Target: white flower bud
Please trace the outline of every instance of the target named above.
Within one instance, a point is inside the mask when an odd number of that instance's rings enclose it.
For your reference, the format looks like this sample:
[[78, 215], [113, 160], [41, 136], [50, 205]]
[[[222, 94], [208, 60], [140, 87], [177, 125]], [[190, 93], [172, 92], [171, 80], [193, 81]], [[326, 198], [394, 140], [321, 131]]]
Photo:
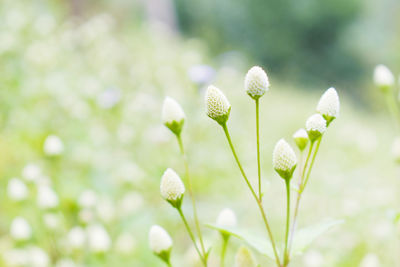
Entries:
[[168, 168], [164, 173], [161, 180], [160, 191], [163, 198], [168, 201], [172, 205], [177, 208], [181, 208], [180, 207], [185, 189], [184, 185], [182, 181], [176, 172], [170, 168]]
[[400, 163], [400, 137], [397, 137], [394, 141], [392, 147], [392, 154], [394, 159], [396, 163]]
[[336, 90], [332, 87], [331, 87], [322, 95], [317, 106], [317, 112], [321, 114], [325, 119], [327, 122], [327, 126], [334, 119], [339, 115], [340, 104], [338, 95]]
[[88, 226], [87, 231], [88, 245], [90, 250], [96, 253], [106, 252], [110, 249], [111, 245], [111, 240], [109, 235], [107, 231], [102, 225], [99, 224], [96, 224]]
[[300, 150], [301, 151], [303, 151], [305, 147], [306, 147], [309, 140], [309, 138], [307, 132], [302, 128], [298, 130], [293, 134], [293, 138], [296, 144]]
[[156, 254], [159, 255], [163, 253], [169, 253], [172, 247], [173, 242], [167, 231], [160, 226], [156, 225], [153, 225], [150, 230], [149, 235], [149, 242], [151, 250]]
[[163, 104], [162, 111], [162, 120], [163, 122], [174, 134], [179, 135], [182, 129], [184, 123], [185, 117], [184, 111], [183, 110], [179, 104], [174, 99], [170, 97], [166, 97]]
[[210, 85], [207, 90], [205, 96], [206, 112], [208, 116], [222, 125], [225, 124], [229, 117], [231, 106], [229, 102], [223, 93], [216, 87], [212, 85]]
[[18, 241], [22, 241], [30, 239], [32, 232], [30, 224], [23, 218], [21, 217], [17, 217], [12, 221], [10, 229], [10, 234], [14, 239]]
[[38, 187], [38, 189], [37, 202], [38, 206], [44, 209], [49, 209], [57, 207], [59, 203], [59, 199], [57, 194], [56, 193], [51, 187], [43, 185], [42, 185]]
[[231, 209], [227, 208], [224, 208], [219, 214], [216, 222], [217, 226], [222, 227], [235, 227], [237, 223], [236, 215], [235, 214]]
[[24, 182], [21, 180], [17, 178], [13, 178], [9, 180], [7, 187], [7, 191], [9, 198], [16, 201], [20, 201], [26, 199], [28, 195], [28, 189]]
[[291, 178], [296, 167], [297, 163], [297, 158], [295, 153], [291, 147], [284, 139], [280, 139], [277, 143], [274, 149], [273, 154], [273, 166], [276, 171], [282, 178], [286, 180]]
[[241, 246], [235, 256], [235, 261], [236, 267], [255, 267], [256, 265], [255, 259], [254, 258], [250, 250], [245, 247]]
[[86, 242], [86, 235], [85, 231], [81, 227], [77, 226], [70, 229], [67, 235], [67, 240], [68, 244], [71, 249], [82, 249], [84, 246]]
[[46, 139], [44, 143], [44, 153], [50, 156], [60, 155], [63, 151], [64, 149], [64, 145], [61, 139], [57, 136], [53, 135], [49, 135]]
[[326, 131], [326, 120], [319, 114], [314, 114], [307, 119], [306, 124], [306, 129], [310, 140], [313, 142], [319, 138], [320, 138], [322, 134]]
[[376, 85], [377, 86], [384, 92], [386, 92], [393, 86], [394, 82], [394, 77], [391, 71], [384, 65], [380, 64], [375, 67], [373, 78]]
[[254, 99], [256, 100], [265, 94], [265, 92], [269, 90], [269, 81], [267, 75], [264, 70], [260, 67], [258, 66], [253, 66], [247, 73], [245, 79], [245, 89], [248, 95]]

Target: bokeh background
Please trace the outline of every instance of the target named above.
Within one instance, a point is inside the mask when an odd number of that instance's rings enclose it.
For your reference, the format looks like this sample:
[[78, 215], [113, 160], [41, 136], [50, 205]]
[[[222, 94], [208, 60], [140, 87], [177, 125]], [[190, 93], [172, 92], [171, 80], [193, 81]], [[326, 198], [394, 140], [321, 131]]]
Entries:
[[[203, 89], [212, 82], [225, 92], [233, 105], [229, 124], [234, 142], [247, 171], [255, 183], [256, 171], [254, 104], [242, 89], [245, 73], [253, 65], [261, 65], [269, 74], [271, 89], [261, 100], [261, 132], [263, 180], [265, 185], [265, 205], [277, 239], [283, 239], [285, 200], [283, 181], [272, 171], [271, 161], [274, 144], [282, 137], [292, 142], [291, 136], [313, 112], [321, 94], [333, 85], [341, 97], [341, 116], [332, 123], [324, 139], [300, 211], [300, 227], [313, 224], [327, 218], [344, 219], [344, 223], [322, 236], [302, 255], [294, 259], [292, 266], [326, 266], [355, 267], [400, 266], [398, 226], [395, 219], [399, 210], [400, 174], [390, 152], [397, 131], [385, 107], [384, 99], [372, 82], [373, 67], [380, 63], [386, 64], [398, 75], [400, 68], [400, 2], [396, 0], [298, 0], [204, 1], [186, 0], [117, 0], [111, 1], [77, 0], [27, 1], [3, 0], [0, 4], [0, 151], [0, 266], [68, 267], [75, 266], [164, 266], [149, 250], [147, 237], [150, 226], [157, 223], [168, 230], [174, 241], [172, 260], [175, 266], [196, 266], [194, 250], [176, 213], [159, 195], [159, 181], [165, 169], [170, 166], [183, 175], [184, 168], [174, 136], [161, 123], [162, 100], [168, 95], [178, 100], [187, 115], [183, 136], [187, 151], [202, 223], [212, 223], [222, 208], [228, 207], [236, 211], [240, 227], [263, 230], [257, 210], [236, 166], [220, 128], [204, 114]], [[217, 262], [220, 240], [215, 230], [203, 228], [207, 243], [214, 248], [209, 262]], [[233, 239], [227, 255], [227, 266], [233, 266], [233, 254], [242, 242]], [[273, 262], [254, 253], [262, 266], [273, 266]], [[183, 209], [190, 216], [190, 202], [185, 198]]]

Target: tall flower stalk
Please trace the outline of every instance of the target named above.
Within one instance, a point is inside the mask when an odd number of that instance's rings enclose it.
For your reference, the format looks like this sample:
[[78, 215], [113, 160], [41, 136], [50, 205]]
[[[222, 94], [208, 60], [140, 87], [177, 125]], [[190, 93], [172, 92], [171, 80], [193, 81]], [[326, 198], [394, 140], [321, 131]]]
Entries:
[[262, 216], [263, 221], [267, 230], [269, 238], [271, 242], [277, 266], [281, 266], [279, 257], [273, 235], [266, 216], [261, 199], [257, 195], [248, 178], [238, 157], [231, 139], [227, 125], [227, 121], [229, 117], [231, 106], [229, 102], [223, 93], [216, 87], [212, 85], [208, 87], [205, 98], [207, 113], [207, 115], [218, 123], [222, 127], [231, 150], [233, 155], [247, 186], [256, 202]]

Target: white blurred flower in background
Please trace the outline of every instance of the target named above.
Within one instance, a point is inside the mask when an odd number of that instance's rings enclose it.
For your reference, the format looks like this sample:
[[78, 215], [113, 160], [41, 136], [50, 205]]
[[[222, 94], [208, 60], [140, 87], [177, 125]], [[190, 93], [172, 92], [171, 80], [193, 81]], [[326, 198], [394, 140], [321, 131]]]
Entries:
[[56, 264], [55, 263], [55, 267], [76, 267], [78, 266], [72, 259], [68, 258], [63, 258], [59, 260], [58, 260]]
[[133, 234], [131, 234], [127, 232], [123, 232], [125, 233], [121, 233], [117, 238], [115, 242], [115, 248], [119, 253], [124, 254], [128, 254], [132, 253], [136, 246], [136, 242], [132, 235]]
[[109, 235], [107, 231], [102, 225], [98, 224], [94, 224], [87, 227], [86, 232], [87, 230], [88, 245], [90, 250], [97, 253], [103, 252], [107, 252], [110, 249], [111, 245], [111, 240]]
[[381, 266], [380, 261], [377, 255], [373, 253], [370, 253], [365, 255], [360, 264], [359, 267], [379, 267]]
[[45, 140], [43, 148], [46, 155], [51, 156], [60, 155], [64, 150], [64, 145], [62, 141], [58, 136], [54, 135], [49, 135]]
[[45, 267], [49, 266], [50, 262], [50, 259], [48, 255], [42, 248], [36, 247], [31, 247], [28, 249], [29, 255], [29, 266], [32, 267]]
[[59, 199], [57, 194], [51, 187], [44, 185], [40, 185], [38, 188], [37, 203], [39, 207], [45, 209], [49, 209], [57, 207], [59, 203]]
[[97, 199], [98, 199], [96, 192], [95, 192], [92, 190], [88, 189], [88, 190], [83, 191], [80, 195], [78, 199], [78, 205], [82, 208], [90, 208], [94, 207], [97, 203]]
[[67, 244], [70, 249], [77, 250], [81, 249], [85, 246], [86, 242], [86, 233], [84, 229], [78, 226], [74, 226], [76, 227], [71, 228], [68, 233], [66, 237]]
[[25, 180], [30, 181], [36, 181], [42, 174], [41, 168], [36, 164], [32, 163], [26, 164], [22, 171], [22, 176]]
[[10, 228], [10, 234], [13, 238], [14, 239], [18, 241], [22, 241], [30, 239], [32, 235], [32, 230], [30, 224], [24, 218], [20, 217], [16, 217], [12, 222]]
[[20, 201], [26, 199], [28, 195], [28, 189], [24, 182], [18, 178], [11, 178], [8, 183], [7, 190], [8, 195], [10, 199], [17, 201]]

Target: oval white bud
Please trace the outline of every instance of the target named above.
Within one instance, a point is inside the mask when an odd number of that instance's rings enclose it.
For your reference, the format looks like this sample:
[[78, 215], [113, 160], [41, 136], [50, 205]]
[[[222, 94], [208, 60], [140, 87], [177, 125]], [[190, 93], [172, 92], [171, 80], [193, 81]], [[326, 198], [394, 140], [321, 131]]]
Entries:
[[314, 114], [307, 119], [306, 124], [306, 129], [310, 140], [313, 142], [319, 138], [326, 130], [326, 120], [319, 114]]
[[179, 208], [181, 204], [182, 198], [185, 191], [185, 189], [184, 185], [182, 181], [178, 175], [173, 169], [169, 168], [164, 172], [164, 173], [161, 180], [160, 189], [161, 194], [164, 199], [171, 203], [174, 207]]
[[164, 124], [165, 125], [174, 133], [178, 135], [179, 135], [182, 129], [185, 118], [185, 115], [183, 110], [179, 104], [179, 103], [174, 100], [174, 99], [170, 97], [166, 97], [163, 103], [162, 112], [162, 120]]
[[307, 146], [309, 139], [307, 132], [302, 128], [298, 130], [293, 134], [293, 138], [296, 144], [300, 150], [301, 151], [303, 151], [306, 146]]
[[273, 166], [277, 173], [284, 179], [291, 179], [292, 176], [297, 164], [297, 158], [295, 153], [291, 147], [284, 139], [280, 139], [275, 146], [273, 153]]
[[13, 178], [9, 180], [7, 187], [7, 191], [8, 195], [12, 200], [19, 201], [26, 199], [28, 195], [28, 189], [24, 182], [21, 180], [17, 178]]
[[331, 87], [322, 95], [317, 106], [317, 112], [321, 114], [324, 117], [328, 124], [339, 115], [340, 104], [339, 99], [337, 92], [335, 88]]
[[173, 242], [170, 236], [165, 229], [164, 230], [161, 226], [155, 225], [153, 225], [150, 230], [149, 235], [149, 244], [152, 251], [157, 254], [160, 254], [164, 252], [168, 252], [171, 250]]
[[267, 90], [269, 90], [269, 80], [267, 75], [264, 70], [260, 67], [258, 66], [253, 66], [247, 73], [245, 79], [245, 89], [248, 95], [254, 99], [256, 100], [257, 99], [264, 95]]
[[53, 135], [49, 135], [46, 139], [44, 143], [44, 153], [50, 156], [60, 155], [63, 151], [64, 149], [64, 145], [61, 139], [57, 136]]
[[222, 227], [235, 227], [237, 223], [236, 215], [235, 214], [231, 209], [228, 208], [224, 208], [219, 214], [216, 221], [217, 226]]
[[245, 247], [241, 246], [235, 256], [235, 259], [236, 267], [255, 267], [256, 265], [255, 259], [254, 258], [250, 250]]
[[373, 78], [375, 83], [381, 90], [385, 92], [387, 91], [393, 86], [394, 82], [394, 77], [392, 73], [389, 68], [382, 64], [375, 66]]
[[20, 217], [16, 217], [12, 222], [10, 228], [10, 234], [15, 240], [22, 241], [27, 240], [31, 237], [32, 233], [31, 227], [30, 225], [24, 218]]
[[102, 225], [98, 224], [93, 224], [95, 225], [90, 225], [87, 229], [87, 236], [89, 248], [92, 251], [97, 253], [102, 252], [106, 252], [110, 249], [111, 245], [111, 240], [109, 235], [107, 231]]
[[216, 87], [212, 85], [210, 85], [207, 90], [205, 96], [206, 112], [208, 116], [216, 121], [221, 125], [225, 124], [229, 117], [231, 106], [229, 102], [223, 93]]

